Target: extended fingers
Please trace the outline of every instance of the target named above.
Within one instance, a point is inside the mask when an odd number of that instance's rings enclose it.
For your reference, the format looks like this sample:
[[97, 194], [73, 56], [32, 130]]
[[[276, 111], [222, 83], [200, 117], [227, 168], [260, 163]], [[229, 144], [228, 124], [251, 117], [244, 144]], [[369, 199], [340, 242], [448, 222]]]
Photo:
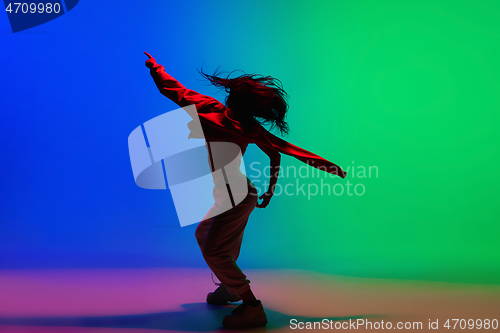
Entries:
[[268, 198], [267, 196], [266, 199], [265, 197], [261, 203], [257, 203], [256, 207], [260, 208], [264, 208], [269, 204], [270, 200], [269, 196]]

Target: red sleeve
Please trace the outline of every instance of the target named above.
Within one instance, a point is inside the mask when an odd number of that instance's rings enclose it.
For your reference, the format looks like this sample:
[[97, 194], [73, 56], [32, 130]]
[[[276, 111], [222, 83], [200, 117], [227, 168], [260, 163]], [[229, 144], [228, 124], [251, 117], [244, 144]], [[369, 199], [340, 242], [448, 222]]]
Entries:
[[150, 73], [153, 78], [156, 85], [161, 93], [168, 98], [181, 107], [183, 107], [194, 104], [198, 112], [199, 113], [222, 112], [225, 110], [225, 106], [221, 103], [212, 97], [200, 94], [193, 90], [187, 88], [166, 72], [164, 67], [156, 62], [154, 58], [151, 58], [146, 61], [146, 66], [150, 69]]
[[309, 165], [329, 173], [337, 175], [344, 179], [348, 174], [339, 166], [311, 152], [294, 145], [268, 132], [268, 131], [261, 127], [261, 131], [265, 139], [259, 144], [263, 144], [281, 153], [292, 156]]

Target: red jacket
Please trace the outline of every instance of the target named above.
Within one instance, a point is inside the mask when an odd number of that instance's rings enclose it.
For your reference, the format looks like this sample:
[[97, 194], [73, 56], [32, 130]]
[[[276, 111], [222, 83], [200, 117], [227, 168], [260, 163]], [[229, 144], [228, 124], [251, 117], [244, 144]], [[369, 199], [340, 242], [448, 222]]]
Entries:
[[[242, 155], [247, 144], [252, 143], [265, 146], [273, 149], [281, 153], [292, 156], [309, 165], [344, 178], [346, 177], [346, 173], [337, 165], [313, 153], [292, 144], [274, 135], [258, 124], [250, 128], [243, 127], [241, 123], [227, 116], [227, 107], [212, 97], [200, 94], [195, 91], [188, 89], [166, 72], [162, 65], [157, 64], [154, 57], [145, 62], [156, 85], [162, 94], [170, 99], [181, 107], [185, 107], [194, 104], [196, 108], [203, 130], [203, 134], [207, 141], [220, 141], [233, 142], [238, 144], [243, 147]], [[196, 137], [195, 130], [191, 128], [193, 136]]]

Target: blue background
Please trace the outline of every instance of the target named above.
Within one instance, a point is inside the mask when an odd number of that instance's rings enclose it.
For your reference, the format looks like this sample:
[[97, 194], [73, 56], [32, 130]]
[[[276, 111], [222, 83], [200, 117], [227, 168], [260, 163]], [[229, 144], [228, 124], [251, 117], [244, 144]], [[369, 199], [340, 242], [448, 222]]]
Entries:
[[[202, 67], [210, 73], [220, 64], [225, 71], [237, 70], [279, 77], [290, 96], [289, 141], [343, 166], [378, 165], [380, 177], [348, 180], [366, 184], [365, 196], [274, 197], [268, 208], [254, 211], [247, 227], [239, 262], [243, 268], [298, 268], [345, 275], [484, 283], [500, 282], [499, 213], [497, 202], [500, 185], [498, 148], [500, 49], [498, 24], [500, 9], [497, 1], [422, 1], [415, 3], [396, 1], [275, 1], [229, 2], [221, 1], [140, 1], [103, 2], [85, 0], [57, 19], [23, 32], [12, 33], [6, 12], [0, 13], [1, 133], [0, 268], [59, 267], [99, 267], [206, 266], [194, 238], [195, 225], [180, 228], [169, 191], [145, 190], [134, 185], [126, 138], [139, 124], [178, 107], [159, 93], [144, 63], [146, 50], [185, 86], [223, 101], [225, 95], [202, 79], [197, 70]], [[268, 160], [253, 146], [245, 156], [245, 163]], [[302, 163], [285, 156], [282, 164], [300, 167]], [[332, 184], [345, 184], [339, 177], [327, 180]], [[281, 179], [280, 184], [294, 183], [294, 179]]]
[[0, 267], [129, 267], [182, 265], [187, 266], [203, 266], [204, 262], [195, 244], [194, 226], [179, 228], [169, 191], [143, 190], [135, 185], [128, 155], [127, 138], [130, 132], [142, 122], [178, 107], [159, 93], [143, 62], [148, 58], [141, 52], [149, 51], [186, 85], [207, 93], [217, 91], [203, 84], [196, 70], [208, 58], [201, 50], [198, 26], [187, 23], [196, 12], [196, 7], [164, 4], [163, 13], [153, 3], [141, 4], [136, 2], [106, 3], [86, 1], [79, 3], [72, 11], [55, 20], [29, 30], [11, 34], [6, 13], [0, 14], [2, 91], [1, 171], [2, 183], [0, 250]]

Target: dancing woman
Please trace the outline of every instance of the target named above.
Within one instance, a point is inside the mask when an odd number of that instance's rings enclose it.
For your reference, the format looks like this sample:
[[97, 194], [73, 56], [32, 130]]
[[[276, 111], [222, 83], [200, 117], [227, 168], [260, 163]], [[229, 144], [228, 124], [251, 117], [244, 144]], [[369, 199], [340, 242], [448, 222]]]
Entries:
[[[215, 215], [213, 211], [224, 205], [227, 180], [214, 177], [214, 194], [215, 204], [207, 215], [212, 217], [202, 220], [196, 230], [195, 235], [206, 263], [221, 282], [215, 292], [207, 294], [207, 302], [213, 304], [225, 304], [242, 300], [241, 304], [223, 319], [223, 325], [228, 328], [242, 328], [262, 326], [266, 325], [267, 319], [260, 300], [255, 297], [250, 287], [250, 282], [235, 262], [239, 255], [244, 231], [249, 217], [255, 207], [265, 208], [273, 196], [279, 173], [281, 153], [292, 156], [312, 166], [344, 178], [346, 174], [339, 166], [317, 155], [289, 143], [270, 133], [262, 125], [267, 124], [276, 129], [282, 134], [286, 134], [289, 128], [285, 118], [288, 109], [287, 96], [279, 80], [268, 76], [245, 74], [231, 79], [206, 74], [202, 70], [201, 74], [215, 86], [223, 88], [229, 93], [224, 105], [212, 97], [200, 94], [185, 87], [166, 72], [163, 66], [158, 64], [150, 54], [143, 52], [150, 58], [145, 62], [155, 83], [161, 93], [182, 107], [195, 104], [208, 149], [210, 143], [221, 142], [230, 142], [238, 145], [242, 156], [250, 143], [256, 144], [270, 158], [271, 170], [269, 188], [260, 198], [262, 202], [258, 202], [257, 191], [251, 181], [239, 172], [239, 164], [233, 164], [232, 169], [225, 170], [234, 177], [244, 177], [248, 187], [243, 200], [230, 209]], [[196, 129], [191, 128], [191, 137], [197, 137]]]

